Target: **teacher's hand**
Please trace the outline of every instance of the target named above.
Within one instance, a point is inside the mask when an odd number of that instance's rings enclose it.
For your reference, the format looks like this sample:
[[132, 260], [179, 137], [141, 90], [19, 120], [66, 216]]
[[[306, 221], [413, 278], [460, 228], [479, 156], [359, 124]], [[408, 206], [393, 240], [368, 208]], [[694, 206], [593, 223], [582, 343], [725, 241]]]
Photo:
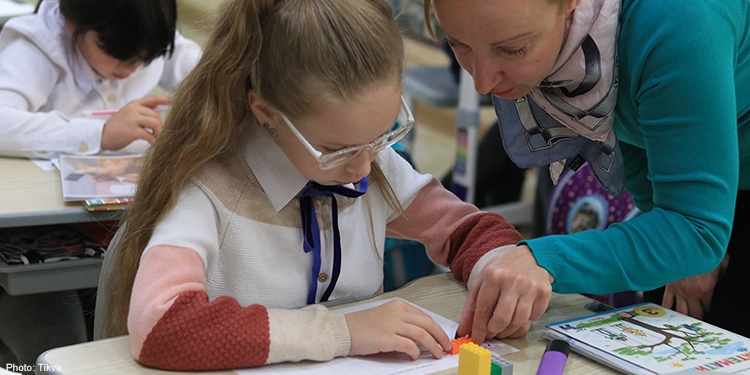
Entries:
[[528, 332], [531, 322], [539, 318], [546, 310], [551, 294], [552, 278], [548, 271], [538, 265], [530, 249], [524, 245], [509, 250], [492, 259], [469, 286], [469, 295], [461, 317], [457, 334], [462, 337], [469, 334], [473, 342], [480, 343], [489, 337], [513, 338], [522, 336]]
[[697, 319], [703, 319], [703, 316], [710, 311], [714, 288], [723, 270], [725, 270], [729, 262], [729, 255], [727, 254], [719, 266], [711, 272], [679, 280], [671, 283], [666, 286], [662, 301], [662, 305], [667, 308], [673, 308], [679, 312], [693, 317]]

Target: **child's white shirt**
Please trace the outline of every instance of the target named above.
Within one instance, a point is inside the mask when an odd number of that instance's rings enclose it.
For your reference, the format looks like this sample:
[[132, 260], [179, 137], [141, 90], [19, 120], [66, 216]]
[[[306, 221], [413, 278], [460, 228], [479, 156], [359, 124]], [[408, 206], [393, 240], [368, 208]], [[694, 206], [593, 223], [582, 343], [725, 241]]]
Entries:
[[[71, 32], [66, 28], [57, 0], [45, 0], [41, 4], [38, 14], [13, 18], [7, 22], [0, 33], [0, 156], [18, 156], [38, 158], [49, 158], [61, 154], [94, 154], [100, 152], [102, 131], [106, 118], [83, 118], [84, 111], [121, 108], [131, 101], [147, 96], [157, 85], [171, 92], [195, 65], [201, 56], [201, 49], [196, 43], [176, 33], [174, 51], [171, 57], [159, 57], [146, 66], [142, 66], [129, 77], [123, 80], [111, 81], [98, 77], [74, 45]], [[128, 151], [143, 151], [149, 143], [139, 140], [127, 147]]]

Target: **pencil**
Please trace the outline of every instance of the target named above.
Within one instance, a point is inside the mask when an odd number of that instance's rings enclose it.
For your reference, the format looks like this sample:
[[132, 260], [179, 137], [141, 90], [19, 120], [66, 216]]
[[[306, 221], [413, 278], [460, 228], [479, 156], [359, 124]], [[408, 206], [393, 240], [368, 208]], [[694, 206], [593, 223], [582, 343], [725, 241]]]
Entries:
[[[102, 110], [97, 110], [83, 111], [82, 114], [83, 117], [91, 117], [112, 116], [120, 110], [118, 109], [104, 109]], [[160, 105], [155, 108], [155, 110], [160, 113], [163, 113], [169, 110], [172, 106], [164, 105]]]

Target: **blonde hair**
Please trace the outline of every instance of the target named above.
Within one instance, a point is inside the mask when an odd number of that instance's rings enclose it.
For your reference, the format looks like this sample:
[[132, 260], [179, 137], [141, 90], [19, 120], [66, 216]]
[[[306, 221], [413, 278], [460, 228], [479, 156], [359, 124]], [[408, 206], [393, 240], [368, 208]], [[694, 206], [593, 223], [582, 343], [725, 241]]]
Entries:
[[[224, 4], [201, 60], [178, 88], [170, 114], [161, 135], [148, 151], [135, 197], [135, 202], [124, 219], [126, 225], [108, 282], [107, 295], [107, 315], [104, 325], [104, 337], [126, 334], [130, 296], [142, 253], [158, 223], [174, 206], [181, 191], [189, 178], [208, 161], [226, 154], [235, 138], [250, 124], [258, 126], [248, 103], [247, 94], [251, 88], [276, 109], [292, 117], [310, 115], [329, 100], [350, 100], [363, 93], [366, 87], [389, 80], [399, 83], [403, 67], [403, 41], [386, 0], [230, 0]], [[387, 201], [402, 210], [380, 168], [374, 162], [371, 176], [384, 192]]]

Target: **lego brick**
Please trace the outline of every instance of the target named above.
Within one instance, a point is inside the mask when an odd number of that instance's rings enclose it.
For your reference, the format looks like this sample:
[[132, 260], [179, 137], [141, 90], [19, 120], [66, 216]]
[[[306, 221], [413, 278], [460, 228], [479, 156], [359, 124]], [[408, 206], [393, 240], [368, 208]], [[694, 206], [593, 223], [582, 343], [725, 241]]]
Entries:
[[490, 375], [491, 361], [491, 352], [488, 350], [471, 342], [459, 346], [459, 358], [458, 375]]
[[451, 341], [452, 346], [450, 350], [445, 350], [446, 353], [453, 355], [455, 355], [459, 354], [459, 347], [462, 345], [472, 341], [467, 337], [460, 337], [462, 338], [458, 338]]
[[491, 358], [492, 363], [491, 364], [491, 368], [490, 375], [512, 375], [513, 371], [513, 365], [511, 361], [506, 360], [496, 353], [492, 353]]

